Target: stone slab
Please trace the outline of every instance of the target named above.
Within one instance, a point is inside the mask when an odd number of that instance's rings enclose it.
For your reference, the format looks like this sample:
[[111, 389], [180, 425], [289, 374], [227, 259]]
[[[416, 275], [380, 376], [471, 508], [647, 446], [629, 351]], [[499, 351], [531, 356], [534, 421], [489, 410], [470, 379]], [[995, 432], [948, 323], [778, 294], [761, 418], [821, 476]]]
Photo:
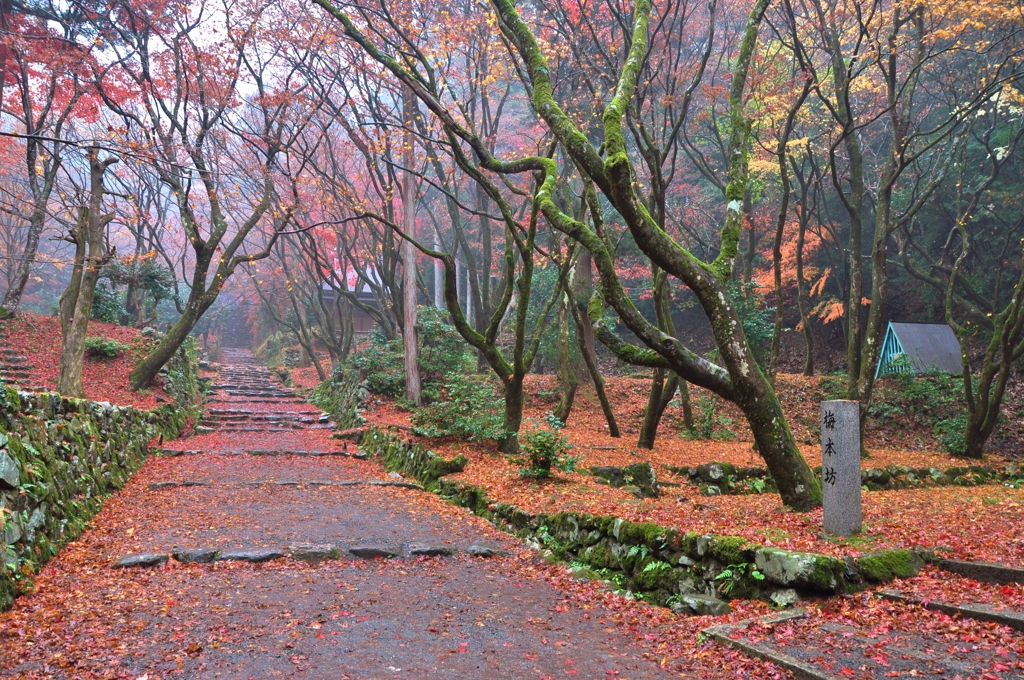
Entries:
[[186, 563], [198, 563], [203, 564], [212, 562], [218, 557], [218, 550], [211, 548], [192, 548], [188, 549], [175, 549], [172, 554], [175, 559], [179, 562]]
[[1024, 612], [1016, 610], [1004, 609], [998, 609], [990, 605], [978, 603], [962, 603], [958, 605], [930, 600], [925, 601], [910, 597], [898, 591], [886, 590], [879, 593], [888, 600], [920, 605], [927, 609], [953, 615], [958, 614], [965, 618], [988, 622], [992, 622], [1012, 628], [1019, 631], [1024, 631]]
[[306, 544], [302, 545], [291, 546], [290, 551], [292, 559], [313, 564], [318, 564], [327, 560], [340, 558], [340, 552], [338, 548], [331, 544], [322, 544], [318, 545]]
[[233, 550], [220, 552], [216, 559], [219, 561], [243, 561], [253, 563], [260, 563], [282, 558], [286, 555], [284, 552], [272, 549], [255, 549], [251, 550]]
[[396, 546], [386, 546], [363, 545], [359, 546], [353, 546], [347, 550], [353, 556], [365, 559], [390, 558], [395, 557], [401, 554], [401, 549]]
[[804, 617], [806, 614], [804, 609], [798, 608], [781, 614], [745, 620], [734, 624], [725, 624], [705, 628], [702, 632], [720, 643], [737, 649], [751, 657], [769, 661], [791, 672], [795, 678], [802, 680], [840, 680], [839, 676], [829, 674], [795, 657], [779, 651], [766, 644], [745, 639], [741, 636], [736, 636], [735, 632], [744, 630], [752, 623], [768, 626]]
[[159, 566], [167, 562], [169, 557], [168, 553], [146, 553], [140, 554], [125, 556], [116, 560], [113, 565], [116, 568], [152, 567]]
[[457, 550], [449, 546], [435, 546], [420, 544], [414, 544], [409, 546], [409, 554], [415, 556], [447, 556], [455, 554]]
[[940, 569], [962, 575], [978, 581], [1003, 584], [1024, 583], [1024, 569], [994, 563], [982, 562], [973, 562], [957, 560], [944, 559], [937, 561]]
[[508, 555], [507, 551], [502, 550], [492, 546], [480, 543], [474, 543], [467, 548], [467, 553], [474, 556], [487, 558], [497, 556]]

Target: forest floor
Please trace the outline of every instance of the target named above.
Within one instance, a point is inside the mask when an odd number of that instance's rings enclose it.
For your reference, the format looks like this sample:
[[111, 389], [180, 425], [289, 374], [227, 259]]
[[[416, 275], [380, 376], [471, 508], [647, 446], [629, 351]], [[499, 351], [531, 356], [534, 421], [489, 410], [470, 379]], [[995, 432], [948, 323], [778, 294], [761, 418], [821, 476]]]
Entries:
[[[1024, 564], [1024, 489], [1010, 488], [998, 483], [969, 487], [951, 486], [863, 492], [864, 531], [849, 540], [822, 535], [822, 510], [800, 513], [787, 510], [776, 493], [707, 496], [683, 471], [703, 463], [723, 462], [742, 467], [764, 465], [739, 414], [720, 407], [715, 416], [729, 421], [736, 434], [728, 440], [693, 440], [682, 436], [681, 408], [670, 407], [652, 450], [636, 447], [649, 380], [611, 378], [608, 389], [623, 436], [610, 437], [592, 388], [581, 387], [564, 433], [572, 443], [577, 472], [558, 472], [547, 481], [524, 480], [516, 463], [498, 453], [494, 443], [412, 437], [447, 458], [462, 453], [471, 462], [453, 478], [481, 486], [493, 500], [513, 503], [531, 513], [574, 510], [656, 523], [698, 533], [723, 533], [746, 537], [761, 544], [845, 556], [887, 547], [948, 549], [956, 558]], [[885, 432], [875, 422], [869, 422], [867, 445], [870, 455], [861, 462], [864, 469], [894, 466], [944, 469], [979, 464], [994, 466], [1024, 463], [1024, 456], [993, 452], [982, 461], [967, 461], [936, 449], [934, 433], [908, 419]], [[817, 420], [820, 388], [800, 376], [780, 376], [780, 391], [796, 437], [801, 443], [800, 448], [811, 467], [821, 465], [821, 451], [813, 427]], [[585, 470], [594, 466], [622, 466], [650, 461], [660, 481], [669, 483], [658, 498], [638, 499], [626, 490], [601, 484]], [[528, 379], [527, 427], [542, 420], [557, 401], [552, 377], [531, 375]], [[372, 423], [410, 427], [409, 413], [387, 397], [378, 397], [364, 414]], [[892, 441], [920, 444], [916, 447], [896, 448]]]
[[[106, 401], [115, 405], [148, 409], [172, 400], [162, 389], [162, 379], [158, 376], [151, 388], [137, 391], [133, 390], [128, 377], [135, 363], [149, 351], [151, 343], [140, 330], [96, 321], [90, 321], [86, 336], [110, 339], [123, 345], [125, 351], [121, 356], [110, 358], [87, 357], [84, 365], [83, 376], [86, 398], [96, 401]], [[37, 387], [55, 391], [58, 381], [60, 356], [62, 347], [60, 323], [57, 317], [23, 313], [16, 318], [0, 321], [0, 349], [9, 350], [18, 361], [8, 368], [16, 369], [17, 383], [24, 388]], [[0, 357], [0, 370], [7, 368], [10, 361], [7, 357]], [[5, 377], [7, 382], [16, 382]]]
[[[605, 589], [598, 581], [576, 580], [564, 565], [547, 564], [523, 543], [434, 495], [410, 488], [376, 462], [338, 455], [347, 444], [328, 439], [317, 412], [243, 354], [235, 353], [214, 378], [202, 435], [164, 444], [172, 456], [153, 456], [121, 492], [109, 499], [88, 532], [64, 549], [35, 579], [35, 592], [18, 599], [13, 610], [0, 615], [0, 676], [24, 678], [148, 678], [384, 677], [789, 678], [790, 671], [743, 654], [703, 633], [708, 626], [732, 624], [776, 613], [763, 601], [734, 601], [726, 616], [684, 616]], [[848, 554], [880, 545], [947, 545], [963, 556], [993, 559], [1020, 566], [1024, 492], [996, 486], [865, 493], [867, 528], [863, 542], [833, 543], [817, 537], [821, 513], [791, 513], [772, 495], [706, 497], [683, 479], [660, 498], [643, 501], [574, 472], [544, 483], [524, 481], [513, 466], [484, 445], [431, 441], [429, 446], [446, 455], [461, 451], [471, 458], [461, 478], [485, 486], [493, 497], [536, 512], [580, 508], [702, 531], [748, 535], [760, 542]], [[802, 660], [828, 678], [921, 676], [1002, 679], [1024, 675], [1024, 633], [884, 599], [873, 589], [852, 595], [803, 602], [804, 618], [731, 630], [726, 637]], [[603, 433], [593, 397], [582, 393], [567, 430], [583, 466], [650, 460], [656, 467], [722, 460], [757, 462], [748, 442], [693, 442], [664, 433], [654, 451], [636, 450], [633, 432], [616, 441]], [[916, 577], [888, 585], [918, 600], [986, 603], [999, 609], [1024, 610], [1024, 586], [985, 584], [928, 567]], [[944, 453], [873, 449], [870, 464], [902, 460], [945, 466], [953, 462]], [[285, 556], [301, 545], [333, 544], [344, 556], [314, 564]], [[385, 399], [366, 415], [380, 424], [406, 424], [409, 415]], [[166, 559], [166, 553], [212, 549], [237, 558], [200, 563]], [[111, 562], [126, 555], [164, 554], [156, 567], [114, 569]], [[530, 417], [539, 418], [550, 408], [547, 383], [531, 384]], [[358, 545], [399, 550], [394, 559], [360, 559], [347, 551]], [[457, 550], [452, 556], [411, 556], [413, 544]], [[638, 427], [636, 405], [619, 414], [624, 429]], [[505, 552], [488, 558], [468, 554], [474, 543]], [[613, 390], [644, 390], [639, 382], [613, 383]]]

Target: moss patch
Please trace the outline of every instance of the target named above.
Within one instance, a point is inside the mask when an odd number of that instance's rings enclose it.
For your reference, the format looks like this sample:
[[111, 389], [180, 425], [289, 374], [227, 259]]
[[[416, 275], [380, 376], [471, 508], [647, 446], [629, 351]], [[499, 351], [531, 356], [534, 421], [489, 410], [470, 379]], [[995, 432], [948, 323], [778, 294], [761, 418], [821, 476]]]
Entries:
[[917, 574], [922, 564], [922, 560], [913, 551], [902, 549], [887, 549], [865, 554], [856, 560], [856, 565], [859, 572], [865, 580], [875, 583], [884, 583], [897, 578], [909, 578]]

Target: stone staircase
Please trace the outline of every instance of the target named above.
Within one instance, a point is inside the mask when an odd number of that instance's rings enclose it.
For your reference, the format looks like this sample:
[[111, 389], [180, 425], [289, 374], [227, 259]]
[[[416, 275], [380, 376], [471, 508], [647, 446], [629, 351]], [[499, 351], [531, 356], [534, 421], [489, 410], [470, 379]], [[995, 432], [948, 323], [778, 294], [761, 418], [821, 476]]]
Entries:
[[[8, 384], [22, 391], [48, 391], [47, 387], [37, 384], [30, 371], [35, 367], [28, 363], [28, 358], [15, 349], [7, 347], [0, 347], [0, 382]], [[0, 336], [0, 345], [4, 344], [4, 338]]]
[[224, 433], [239, 432], [284, 432], [300, 430], [333, 429], [328, 415], [321, 413], [290, 388], [283, 385], [274, 372], [259, 363], [248, 349], [222, 348], [220, 355], [220, 370], [207, 398], [207, 409], [199, 426], [207, 430]]

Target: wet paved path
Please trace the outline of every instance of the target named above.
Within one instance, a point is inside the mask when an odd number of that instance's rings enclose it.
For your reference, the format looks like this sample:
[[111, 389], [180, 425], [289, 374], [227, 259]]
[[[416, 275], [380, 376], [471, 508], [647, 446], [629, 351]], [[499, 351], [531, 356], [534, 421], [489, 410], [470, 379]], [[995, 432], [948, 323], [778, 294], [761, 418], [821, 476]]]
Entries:
[[[588, 610], [567, 604], [565, 593], [543, 579], [522, 544], [467, 512], [419, 490], [379, 484], [395, 482], [379, 465], [342, 456], [250, 455], [247, 450], [314, 453], [337, 452], [341, 444], [327, 439], [317, 410], [296, 398], [244, 352], [234, 350], [225, 357], [234, 362], [222, 369], [206, 424], [216, 432], [170, 446], [199, 454], [151, 458], [120, 494], [109, 499], [89, 532], [65, 549], [38, 577], [38, 593], [19, 599], [14, 611], [0, 615], [0, 673], [3, 677], [112, 678], [534, 678], [668, 678], [597, 606]], [[113, 560], [128, 555], [208, 548], [222, 552], [261, 549], [286, 553], [303, 544], [333, 544], [342, 555], [314, 565], [286, 557], [260, 563], [221, 560], [200, 564], [169, 560], [156, 567], [112, 569]], [[347, 552], [356, 545], [386, 547], [400, 554], [392, 559], [360, 559]], [[414, 545], [451, 549], [453, 555], [432, 557], [411, 555]], [[470, 555], [468, 547], [483, 544], [512, 554], [487, 557]]]

